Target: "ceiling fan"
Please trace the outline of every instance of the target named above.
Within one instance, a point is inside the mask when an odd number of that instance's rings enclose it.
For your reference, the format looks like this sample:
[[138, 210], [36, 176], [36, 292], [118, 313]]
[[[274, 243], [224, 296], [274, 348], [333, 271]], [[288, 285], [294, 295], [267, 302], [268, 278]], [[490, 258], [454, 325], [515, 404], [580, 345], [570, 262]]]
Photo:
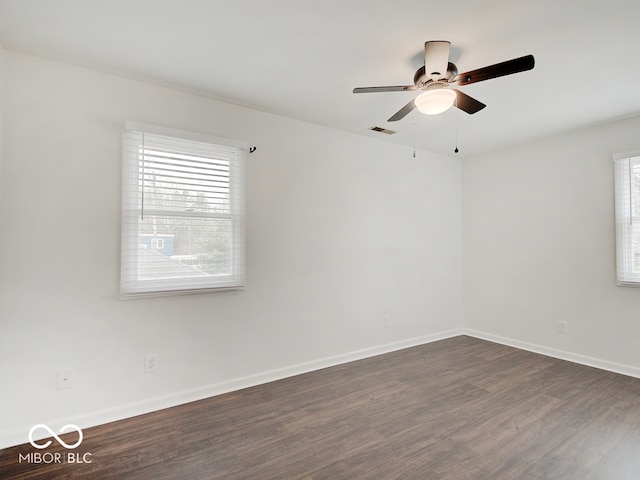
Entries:
[[447, 41], [426, 41], [424, 54], [425, 65], [417, 70], [414, 76], [414, 85], [396, 86], [362, 87], [354, 88], [353, 93], [391, 92], [400, 91], [419, 90], [424, 92], [408, 103], [387, 120], [390, 122], [397, 121], [403, 118], [415, 108], [423, 113], [433, 115], [442, 113], [454, 105], [469, 114], [473, 114], [483, 109], [486, 105], [454, 88], [449, 88], [453, 85], [461, 86], [533, 69], [535, 64], [534, 55], [528, 55], [463, 73], [459, 74], [456, 66], [449, 61], [451, 43]]

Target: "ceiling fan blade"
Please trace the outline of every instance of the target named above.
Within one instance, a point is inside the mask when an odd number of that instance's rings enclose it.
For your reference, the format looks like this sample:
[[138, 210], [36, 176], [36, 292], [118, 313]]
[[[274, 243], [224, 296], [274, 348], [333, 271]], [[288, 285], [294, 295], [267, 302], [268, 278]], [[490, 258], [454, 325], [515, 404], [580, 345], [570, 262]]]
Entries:
[[407, 86], [390, 86], [368, 87], [358, 87], [353, 89], [353, 93], [365, 93], [386, 92], [403, 91], [412, 90], [416, 90], [416, 85], [409, 85]]
[[460, 109], [464, 111], [469, 114], [474, 114], [486, 107], [486, 105], [481, 102], [458, 90], [454, 89], [452, 90], [456, 92], [456, 101], [455, 105]]
[[442, 78], [446, 76], [449, 58], [451, 43], [447, 41], [427, 41], [425, 44], [425, 71], [426, 75], [436, 77], [436, 79]]
[[403, 118], [412, 111], [414, 110], [415, 106], [415, 100], [413, 99], [403, 107], [391, 117], [386, 121], [391, 122], [392, 122], [400, 120]]
[[516, 73], [533, 69], [535, 65], [535, 61], [533, 55], [525, 56], [510, 60], [457, 75], [452, 82], [458, 85], [466, 85], [486, 80]]

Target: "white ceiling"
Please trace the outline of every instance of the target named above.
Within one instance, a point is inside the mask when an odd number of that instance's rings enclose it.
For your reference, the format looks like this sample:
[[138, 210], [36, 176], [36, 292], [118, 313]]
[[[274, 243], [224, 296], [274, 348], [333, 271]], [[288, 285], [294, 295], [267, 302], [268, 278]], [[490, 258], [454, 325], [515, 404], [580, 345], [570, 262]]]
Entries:
[[[460, 155], [465, 156], [640, 113], [640, 2], [634, 0], [453, 0], [445, 1], [399, 0], [0, 0], [0, 41], [6, 49], [179, 88], [233, 103], [413, 147], [414, 137], [419, 148], [453, 155], [457, 120]], [[463, 72], [528, 54], [536, 56], [536, 69], [460, 88], [488, 106], [473, 116], [455, 109], [431, 118], [415, 112], [398, 122], [389, 123], [385, 120], [416, 95], [414, 91], [352, 95], [353, 87], [411, 84], [415, 70], [423, 64], [423, 45], [426, 40], [449, 40], [452, 44], [451, 60]], [[374, 125], [398, 131], [390, 137], [367, 130]]]

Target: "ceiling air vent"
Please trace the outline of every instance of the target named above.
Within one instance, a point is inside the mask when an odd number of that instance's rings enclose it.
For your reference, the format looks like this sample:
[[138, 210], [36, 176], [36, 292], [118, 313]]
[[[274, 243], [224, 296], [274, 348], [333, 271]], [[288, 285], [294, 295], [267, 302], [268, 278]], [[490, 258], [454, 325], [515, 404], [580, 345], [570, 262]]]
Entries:
[[377, 132], [383, 133], [389, 135], [395, 134], [397, 132], [392, 130], [391, 130], [376, 126], [373, 126], [368, 129]]

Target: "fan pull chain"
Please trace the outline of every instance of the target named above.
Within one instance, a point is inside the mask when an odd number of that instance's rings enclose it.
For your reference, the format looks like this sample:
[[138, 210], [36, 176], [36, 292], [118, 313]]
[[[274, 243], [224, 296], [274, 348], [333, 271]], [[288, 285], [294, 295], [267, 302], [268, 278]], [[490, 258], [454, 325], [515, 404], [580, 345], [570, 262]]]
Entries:
[[459, 152], [458, 145], [458, 115], [459, 109], [457, 108], [458, 106], [458, 101], [457, 96], [456, 94], [455, 103], [456, 110], [455, 117], [455, 146], [454, 153], [458, 153]]
[[416, 134], [415, 123], [415, 119], [413, 122], [413, 158], [416, 158]]

